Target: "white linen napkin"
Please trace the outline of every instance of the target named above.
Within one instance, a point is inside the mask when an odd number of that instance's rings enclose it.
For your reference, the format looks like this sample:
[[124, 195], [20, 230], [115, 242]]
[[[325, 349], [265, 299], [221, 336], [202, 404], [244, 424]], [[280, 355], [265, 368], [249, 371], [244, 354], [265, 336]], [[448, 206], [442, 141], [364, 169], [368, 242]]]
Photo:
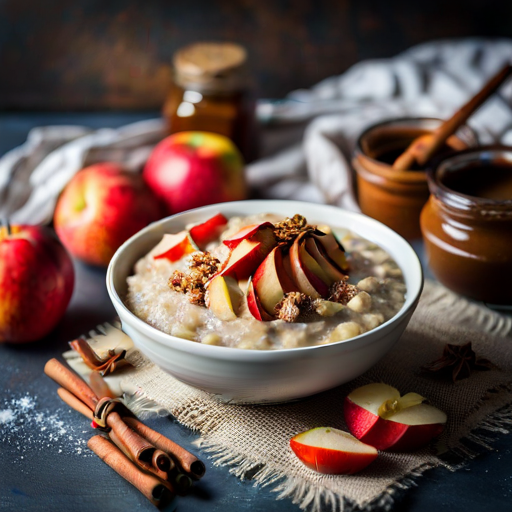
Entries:
[[[326, 79], [309, 90], [295, 91], [282, 101], [260, 101], [257, 115], [264, 125], [264, 158], [247, 166], [247, 176], [250, 185], [258, 189], [262, 197], [293, 199], [334, 204], [350, 209], [358, 209], [350, 184], [350, 156], [356, 136], [368, 125], [387, 118], [410, 116], [426, 116], [445, 117], [451, 114], [507, 62], [512, 63], [512, 40], [467, 39], [463, 40], [432, 42], [417, 46], [393, 58], [365, 61], [354, 66], [342, 75]], [[104, 160], [120, 161], [133, 171], [139, 171], [152, 147], [166, 135], [163, 121], [156, 119], [132, 124], [118, 129], [103, 129], [94, 131], [78, 126], [50, 126], [32, 130], [25, 144], [9, 152], [0, 159], [0, 217], [9, 217], [13, 223], [50, 223], [58, 195], [70, 178], [85, 165]], [[499, 142], [512, 145], [512, 80], [472, 116], [469, 123], [477, 133], [481, 143]]]

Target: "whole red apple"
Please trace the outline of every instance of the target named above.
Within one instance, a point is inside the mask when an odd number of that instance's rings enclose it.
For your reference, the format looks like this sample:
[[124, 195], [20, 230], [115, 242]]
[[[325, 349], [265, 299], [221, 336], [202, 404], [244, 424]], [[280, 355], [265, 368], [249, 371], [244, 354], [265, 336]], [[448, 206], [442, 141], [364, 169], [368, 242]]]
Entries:
[[239, 151], [229, 139], [221, 135], [205, 132], [180, 132], [166, 138], [156, 146], [146, 164], [143, 175], [146, 182], [154, 192], [165, 204], [169, 213], [174, 213], [214, 203], [247, 199], [247, 188], [245, 180], [243, 159]]
[[74, 283], [74, 272], [71, 258], [50, 229], [40, 226], [14, 225], [0, 227], [0, 342], [20, 343], [34, 341], [43, 337], [53, 329], [64, 314], [72, 294]]
[[119, 246], [131, 236], [150, 223], [157, 220], [163, 216], [163, 208], [145, 184], [141, 176], [133, 173], [125, 172], [118, 163], [99, 163], [86, 168], [78, 172], [64, 189], [57, 203], [54, 218], [55, 229], [62, 242], [72, 255], [90, 264], [106, 266]]

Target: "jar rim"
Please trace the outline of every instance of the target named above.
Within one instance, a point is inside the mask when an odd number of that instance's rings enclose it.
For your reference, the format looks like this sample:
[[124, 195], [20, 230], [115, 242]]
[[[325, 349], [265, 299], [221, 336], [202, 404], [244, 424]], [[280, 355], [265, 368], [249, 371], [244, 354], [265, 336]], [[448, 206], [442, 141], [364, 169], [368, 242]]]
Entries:
[[459, 167], [464, 164], [481, 163], [489, 163], [498, 159], [508, 161], [512, 165], [512, 147], [500, 145], [487, 145], [452, 153], [434, 162], [427, 170], [427, 180], [431, 194], [438, 198], [445, 204], [457, 210], [470, 211], [481, 211], [482, 213], [495, 214], [512, 213], [512, 199], [498, 200], [473, 196], [456, 191], [450, 188], [443, 183], [441, 178], [441, 174], [448, 171], [450, 168]]
[[[397, 118], [387, 118], [366, 127], [357, 138], [354, 147], [354, 154], [356, 157], [360, 155], [374, 164], [382, 167], [378, 170], [378, 174], [393, 181], [414, 182], [426, 182], [426, 170], [415, 170], [399, 171], [393, 170], [391, 165], [387, 164], [368, 155], [363, 148], [362, 142], [367, 135], [375, 129], [394, 125], [407, 127], [424, 128], [427, 130], [433, 130], [439, 126], [444, 120], [440, 118], [427, 116], [423, 117], [409, 117], [405, 116]], [[478, 139], [476, 134], [472, 128], [465, 124], [458, 130], [464, 129], [478, 144]]]

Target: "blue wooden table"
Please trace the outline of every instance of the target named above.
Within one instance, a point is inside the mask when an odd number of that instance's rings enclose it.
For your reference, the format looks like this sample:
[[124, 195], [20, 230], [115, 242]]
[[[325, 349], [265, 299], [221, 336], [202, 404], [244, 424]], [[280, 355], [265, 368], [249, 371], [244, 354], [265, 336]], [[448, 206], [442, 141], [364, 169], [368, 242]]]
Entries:
[[[154, 507], [133, 488], [97, 458], [88, 454], [85, 444], [92, 433], [87, 421], [62, 403], [56, 393], [57, 386], [43, 375], [43, 366], [48, 359], [59, 356], [67, 347], [66, 342], [116, 315], [105, 289], [105, 271], [75, 262], [76, 278], [75, 292], [65, 317], [55, 331], [39, 342], [24, 346], [0, 345], [0, 411], [12, 408], [25, 397], [34, 402], [22, 421], [15, 424], [0, 422], [0, 511], [14, 511], [94, 512], [155, 511]], [[429, 512], [433, 510], [470, 511], [512, 511], [512, 437], [499, 434], [494, 443], [495, 451], [483, 454], [455, 473], [442, 469], [431, 470], [418, 480], [418, 486], [398, 495], [393, 511]], [[198, 436], [169, 418], [160, 418], [147, 423], [196, 453], [207, 463], [206, 477], [196, 485], [192, 494], [177, 501], [177, 509], [184, 512], [215, 511], [223, 510], [261, 512], [271, 511], [298, 512], [299, 508], [288, 500], [277, 501], [269, 488], [255, 488], [250, 480], [242, 482], [223, 467], [214, 467], [205, 454], [191, 444]], [[0, 155], [24, 141], [29, 130], [35, 126], [53, 124], [78, 124], [93, 127], [114, 127], [155, 116], [155, 113], [96, 113], [92, 114], [70, 113], [40, 113], [28, 114], [0, 113]], [[422, 247], [419, 243], [416, 248], [421, 255]]]

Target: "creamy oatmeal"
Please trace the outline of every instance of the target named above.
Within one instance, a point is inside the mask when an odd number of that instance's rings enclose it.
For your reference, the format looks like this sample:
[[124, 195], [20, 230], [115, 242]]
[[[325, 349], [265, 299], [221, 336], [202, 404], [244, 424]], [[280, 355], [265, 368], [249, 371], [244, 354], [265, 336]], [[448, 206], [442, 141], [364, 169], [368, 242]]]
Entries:
[[[174, 245], [188, 243], [185, 238], [170, 238], [163, 250], [156, 248], [136, 263], [134, 275], [128, 277], [127, 306], [135, 315], [163, 332], [195, 342], [248, 349], [284, 349], [325, 344], [348, 339], [375, 328], [395, 315], [404, 304], [406, 289], [400, 269], [390, 256], [378, 246], [342, 228], [331, 227], [341, 245], [335, 242], [328, 226], [319, 226], [317, 231], [307, 231], [310, 227], [294, 231], [284, 224], [288, 231], [275, 228], [283, 218], [268, 214], [256, 216], [231, 218], [218, 238], [204, 247], [202, 252], [188, 253], [174, 262], [161, 255], [172, 246], [167, 255], [176, 253]], [[285, 269], [279, 279], [296, 289], [283, 294], [264, 285], [260, 260], [254, 268], [233, 264], [235, 252], [251, 251], [261, 240], [267, 244], [264, 261], [274, 260], [267, 254], [275, 248], [276, 268]], [[190, 274], [198, 269], [206, 272], [206, 294], [199, 284], [199, 291], [190, 286]], [[241, 246], [240, 229], [255, 225], [260, 227]], [[224, 273], [224, 280], [215, 287], [227, 293], [219, 295], [213, 293], [213, 279]], [[305, 274], [293, 265], [300, 257], [312, 271]], [[265, 291], [263, 296], [251, 301], [248, 290]], [[338, 246], [345, 250], [346, 264], [342, 259]], [[275, 306], [271, 299], [274, 294], [280, 301]], [[223, 298], [212, 305], [214, 296]], [[230, 267], [236, 269], [229, 278]], [[224, 299], [230, 307], [226, 309]]]

